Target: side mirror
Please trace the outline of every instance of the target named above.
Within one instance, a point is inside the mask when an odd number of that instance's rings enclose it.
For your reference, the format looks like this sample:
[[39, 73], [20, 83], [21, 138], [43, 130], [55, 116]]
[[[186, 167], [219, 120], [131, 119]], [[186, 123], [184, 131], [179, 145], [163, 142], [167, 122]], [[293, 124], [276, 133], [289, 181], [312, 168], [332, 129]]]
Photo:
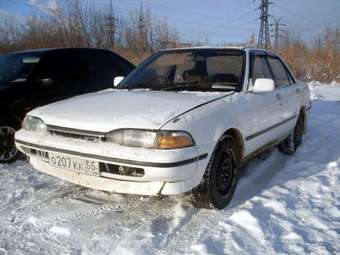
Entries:
[[269, 92], [274, 91], [275, 87], [275, 83], [273, 79], [263, 78], [259, 78], [255, 80], [255, 83], [252, 90], [254, 93], [258, 93]]
[[116, 78], [115, 76], [113, 83], [114, 87], [117, 87], [120, 83], [125, 77], [123, 76], [117, 76]]
[[54, 80], [50, 78], [43, 78], [45, 79], [40, 79], [38, 80], [38, 84], [43, 87], [48, 86], [54, 85]]

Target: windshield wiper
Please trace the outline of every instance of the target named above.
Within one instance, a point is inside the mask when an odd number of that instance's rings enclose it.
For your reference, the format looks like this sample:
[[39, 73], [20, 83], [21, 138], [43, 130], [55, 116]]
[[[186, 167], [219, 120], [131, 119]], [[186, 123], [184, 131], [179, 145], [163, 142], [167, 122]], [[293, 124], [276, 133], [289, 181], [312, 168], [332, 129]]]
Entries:
[[148, 82], [139, 82], [141, 83], [136, 83], [128, 84], [120, 89], [126, 89], [130, 91], [130, 90], [141, 89], [154, 89], [155, 86], [158, 86], [164, 84], [162, 83], [156, 84]]
[[193, 84], [194, 85], [199, 83], [199, 81], [189, 81], [185, 82], [169, 83], [162, 84], [158, 84], [160, 85], [164, 85], [166, 87], [161, 87], [160, 90], [167, 91], [178, 91], [182, 89], [184, 89], [191, 88]]
[[[175, 83], [171, 82], [155, 83], [148, 83], [146, 82], [133, 84], [132, 87], [127, 86], [125, 89], [131, 90], [138, 89], [147, 89], [164, 91], [168, 91], [173, 90], [177, 91], [183, 89], [189, 88], [193, 86], [191, 85], [197, 84], [200, 82], [198, 81], [188, 81], [186, 82], [179, 82]], [[121, 88], [124, 89], [124, 88], [125, 87]]]

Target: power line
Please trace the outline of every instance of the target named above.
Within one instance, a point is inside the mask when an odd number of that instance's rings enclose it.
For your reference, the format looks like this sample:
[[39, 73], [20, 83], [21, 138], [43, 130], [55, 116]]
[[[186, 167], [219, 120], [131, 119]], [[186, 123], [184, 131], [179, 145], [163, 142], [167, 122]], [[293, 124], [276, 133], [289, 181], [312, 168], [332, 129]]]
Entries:
[[234, 23], [239, 20], [245, 18], [243, 17], [247, 17], [252, 14], [258, 10], [258, 8], [254, 9], [253, 9], [250, 11], [243, 13], [236, 17], [232, 18], [232, 22], [230, 23]]

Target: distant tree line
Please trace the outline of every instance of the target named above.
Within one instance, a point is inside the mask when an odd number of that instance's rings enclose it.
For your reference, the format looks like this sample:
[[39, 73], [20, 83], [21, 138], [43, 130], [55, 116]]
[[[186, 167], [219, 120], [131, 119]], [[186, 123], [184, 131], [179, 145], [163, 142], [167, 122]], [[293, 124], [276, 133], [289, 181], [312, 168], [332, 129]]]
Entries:
[[[29, 15], [25, 18], [19, 20], [13, 17], [0, 14], [0, 53], [26, 49], [64, 47], [91, 47], [111, 49], [121, 54], [136, 64], [154, 52], [167, 47], [178, 47], [190, 45], [180, 43], [176, 30], [170, 27], [166, 20], [152, 15], [151, 11], [141, 5], [134, 11], [124, 17], [117, 14], [112, 6], [105, 8], [99, 8], [82, 2], [78, 0], [64, 0], [54, 9], [50, 9], [39, 15]], [[288, 32], [281, 38], [279, 46], [272, 49], [282, 55], [297, 77], [304, 80], [317, 80], [323, 82], [340, 81], [340, 29], [328, 29], [307, 46], [296, 33]], [[253, 45], [257, 39], [253, 36], [247, 45]], [[202, 45], [197, 40], [193, 45]]]
[[308, 80], [315, 80], [327, 83], [334, 81], [340, 82], [340, 30], [337, 28], [333, 29], [327, 28], [324, 32], [319, 35], [315, 40], [311, 41], [307, 47], [306, 43], [299, 38], [296, 34], [288, 32], [282, 39], [281, 42], [280, 47], [274, 50], [281, 54], [281, 55], [286, 61], [299, 79]]
[[22, 20], [12, 17], [4, 15], [0, 16], [0, 52], [6, 52], [18, 50], [40, 48], [69, 47], [91, 47], [111, 49], [120, 53], [134, 62], [138, 62], [151, 53], [165, 47], [176, 46], [178, 39], [177, 32], [168, 25], [167, 21], [153, 16], [150, 10], [146, 9], [142, 5], [126, 17], [120, 17], [111, 5], [106, 8], [99, 8], [92, 5], [85, 4], [77, 0], [65, 0], [55, 9], [48, 9], [45, 13], [37, 15], [29, 15]]

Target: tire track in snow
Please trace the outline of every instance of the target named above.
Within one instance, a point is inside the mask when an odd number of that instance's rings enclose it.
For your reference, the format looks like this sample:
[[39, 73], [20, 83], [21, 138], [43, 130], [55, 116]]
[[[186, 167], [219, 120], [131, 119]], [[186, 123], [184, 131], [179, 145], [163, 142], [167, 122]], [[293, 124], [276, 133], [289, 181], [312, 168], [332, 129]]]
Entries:
[[[65, 215], [42, 222], [36, 225], [37, 231], [42, 232], [48, 232], [52, 226], [61, 226], [67, 229], [75, 230], [80, 224], [87, 233], [80, 238], [72, 233], [67, 242], [63, 242], [63, 246], [68, 246], [70, 249], [76, 245], [83, 250], [85, 245], [85, 251], [96, 254], [96, 249], [99, 253], [103, 253], [107, 244], [104, 240], [108, 237], [104, 236], [103, 241], [100, 240], [94, 243], [86, 241], [88, 240], [93, 240], [104, 233], [114, 233], [116, 234], [110, 237], [110, 242], [115, 246], [120, 245], [118, 244], [131, 246], [131, 240], [135, 240], [134, 237], [139, 235], [143, 235], [143, 230], [152, 224], [153, 220], [170, 213], [171, 208], [167, 205], [172, 202], [166, 198], [148, 197], [145, 199], [141, 199], [141, 197], [134, 196], [123, 200], [120, 202], [114, 202], [115, 206], [108, 204], [98, 208], [89, 210], [84, 210], [74, 213]], [[103, 216], [88, 224], [87, 218], [88, 216], [90, 221], [100, 214]], [[128, 221], [129, 223], [129, 227], [125, 226]], [[112, 253], [111, 249], [105, 252]], [[103, 246], [101, 250], [97, 248]], [[124, 222], [124, 226], [120, 224]]]
[[[108, 212], [127, 210], [132, 207], [134, 207], [137, 203], [139, 201], [137, 197], [133, 197], [122, 201], [116, 201], [108, 203], [101, 204], [101, 203], [96, 204], [92, 204], [88, 209], [78, 209], [67, 211], [58, 215], [54, 217], [49, 217], [45, 219], [40, 220], [35, 226], [42, 232], [47, 230], [56, 225], [61, 226], [71, 222], [76, 222], [82, 219], [89, 217], [93, 217], [103, 213]], [[70, 203], [78, 201], [85, 203], [84, 200], [75, 198], [74, 200], [72, 197]], [[80, 197], [85, 199], [86, 194]], [[66, 203], [65, 199], [63, 202]]]
[[[65, 206], [65, 213], [57, 213], [57, 216], [44, 219], [44, 217], [39, 217], [35, 218], [34, 216], [41, 214], [43, 215], [54, 210], [59, 206], [70, 204], [79, 205], [79, 203], [86, 203], [91, 200], [87, 196], [89, 192], [86, 188], [83, 192], [83, 188], [80, 187], [75, 190], [68, 193], [61, 197], [55, 198], [54, 203], [52, 200], [45, 208], [46, 203], [42, 203], [26, 208], [18, 215], [14, 219], [3, 222], [4, 229], [9, 230], [10, 234], [17, 233], [13, 240], [19, 238], [25, 240], [29, 239], [29, 243], [12, 242], [11, 239], [8, 234], [4, 233], [0, 230], [0, 236], [6, 236], [9, 238], [1, 241], [12, 249], [15, 249], [29, 253], [43, 253], [47, 251], [53, 254], [57, 253], [62, 254], [70, 253], [75, 248], [72, 241], [59, 240], [58, 233], [53, 233], [52, 228], [57, 226], [60, 230], [60, 226], [65, 226], [68, 228], [67, 224], [71, 222], [77, 224], [80, 220], [88, 218], [93, 218], [97, 215], [107, 213], [111, 213], [115, 211], [124, 211], [128, 212], [130, 208], [136, 206], [138, 201], [140, 201], [138, 197], [130, 197], [121, 201], [115, 201], [108, 203], [101, 200], [98, 203], [91, 201], [89, 209], [69, 209]], [[30, 235], [27, 237], [24, 230], [30, 229]], [[51, 245], [51, 240], [53, 240], [53, 245]]]
[[[66, 192], [64, 189], [62, 194], [57, 194], [59, 189], [52, 191], [48, 193], [45, 192], [45, 196], [38, 196], [36, 197], [33, 193], [34, 197], [33, 201], [25, 202], [22, 206], [15, 210], [11, 210], [11, 208], [7, 208], [8, 214], [11, 218], [11, 221], [18, 223], [27, 219], [27, 216], [37, 212], [43, 209], [46, 210], [64, 202], [65, 200], [70, 199], [76, 199], [86, 195], [89, 191], [82, 187], [77, 186], [71, 187]], [[47, 196], [50, 194], [54, 195], [51, 197]], [[43, 191], [40, 193], [44, 193]], [[7, 212], [2, 212], [5, 213]]]

